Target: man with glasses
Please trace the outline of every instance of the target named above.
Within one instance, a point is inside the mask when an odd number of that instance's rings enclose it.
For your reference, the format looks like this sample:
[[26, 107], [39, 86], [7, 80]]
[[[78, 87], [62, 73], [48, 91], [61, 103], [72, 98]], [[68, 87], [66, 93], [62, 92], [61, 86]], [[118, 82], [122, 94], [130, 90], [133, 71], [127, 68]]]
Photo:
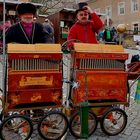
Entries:
[[77, 21], [71, 28], [68, 35], [68, 40], [75, 39], [79, 40], [84, 43], [94, 43], [94, 44], [98, 43], [96, 37], [96, 33], [98, 33], [98, 32], [103, 26], [103, 24], [101, 20], [98, 15], [95, 15], [97, 14], [93, 12], [91, 8], [86, 4], [88, 3], [79, 3], [79, 8], [80, 9], [76, 10], [76, 15]]

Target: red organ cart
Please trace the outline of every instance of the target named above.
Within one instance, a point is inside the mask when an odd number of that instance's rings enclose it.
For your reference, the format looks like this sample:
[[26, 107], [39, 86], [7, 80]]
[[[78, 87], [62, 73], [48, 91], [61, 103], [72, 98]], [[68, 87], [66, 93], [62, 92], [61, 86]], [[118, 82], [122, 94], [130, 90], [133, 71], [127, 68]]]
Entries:
[[62, 81], [61, 83], [62, 76], [62, 72], [60, 63], [62, 58], [62, 54], [60, 45], [58, 44], [37, 44], [33, 45], [23, 44], [9, 44], [8, 47], [8, 90], [6, 98], [6, 111], [18, 109], [40, 108], [43, 108], [47, 106], [61, 106], [62, 96]]
[[[128, 100], [127, 95], [128, 91], [127, 82], [127, 75], [128, 75], [125, 69], [125, 62], [128, 58], [128, 54], [124, 52], [123, 46], [115, 45], [93, 44], [95, 45], [91, 44], [75, 43], [74, 48], [73, 59], [74, 57], [74, 68], [76, 71], [76, 80], [79, 84], [79, 88], [73, 91], [72, 95], [72, 99], [75, 105], [87, 99], [91, 105], [103, 104], [105, 103], [106, 105], [111, 104], [128, 104]], [[87, 77], [87, 82], [85, 79], [85, 74]], [[87, 93], [88, 91], [87, 96], [86, 98], [86, 91]], [[87, 87], [87, 91], [86, 90]]]
[[22, 139], [27, 140], [31, 138], [32, 140], [33, 125], [36, 124], [39, 135], [44, 139], [50, 139], [54, 140], [61, 139], [67, 131], [68, 125], [68, 121], [66, 116], [61, 112], [62, 106], [62, 65], [61, 67], [62, 55], [61, 48], [60, 44], [8, 44], [7, 56], [7, 60], [6, 64], [7, 66], [5, 76], [5, 84], [7, 91], [3, 94], [4, 101], [3, 110], [1, 114], [1, 118], [2, 122], [0, 128], [0, 138], [3, 140], [8, 139], [12, 140], [13, 139]]
[[[128, 58], [128, 54], [124, 52], [123, 46], [119, 45], [114, 45], [96, 44], [78, 43], [74, 43], [74, 49], [71, 53], [73, 59], [71, 64], [73, 71], [71, 77], [73, 80], [74, 85], [71, 91], [70, 98], [74, 109], [78, 108], [76, 112], [71, 118], [70, 123], [70, 131], [74, 136], [79, 138], [83, 137], [87, 137], [91, 135], [95, 132], [99, 120], [101, 128], [105, 134], [112, 136], [116, 135], [122, 132], [126, 126], [127, 122], [127, 116], [124, 110], [119, 106], [122, 105], [123, 107], [129, 105], [130, 94], [128, 94], [129, 87], [128, 86], [128, 73], [125, 67], [125, 62]], [[79, 124], [78, 117], [80, 117], [80, 122], [80, 126]], [[96, 109], [100, 109], [97, 114]], [[100, 115], [98, 114], [100, 111]], [[77, 127], [79, 128], [77, 131]]]

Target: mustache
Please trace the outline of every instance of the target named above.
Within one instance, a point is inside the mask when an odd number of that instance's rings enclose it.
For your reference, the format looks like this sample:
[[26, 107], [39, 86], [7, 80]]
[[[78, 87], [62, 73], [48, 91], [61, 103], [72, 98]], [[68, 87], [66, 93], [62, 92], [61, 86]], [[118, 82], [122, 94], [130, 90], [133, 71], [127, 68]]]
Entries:
[[86, 20], [88, 18], [84, 17], [83, 16], [82, 20]]

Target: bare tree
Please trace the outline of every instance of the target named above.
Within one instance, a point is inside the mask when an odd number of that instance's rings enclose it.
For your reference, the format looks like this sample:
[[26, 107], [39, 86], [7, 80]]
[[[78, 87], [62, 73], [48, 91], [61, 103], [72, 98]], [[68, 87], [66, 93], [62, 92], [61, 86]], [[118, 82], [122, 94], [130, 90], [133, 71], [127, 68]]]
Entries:
[[65, 8], [73, 8], [73, 4], [74, 6], [76, 2], [75, 0], [29, 0], [32, 2], [39, 3], [43, 5], [40, 9], [39, 13], [42, 14], [50, 15], [51, 14], [57, 12], [62, 9]]

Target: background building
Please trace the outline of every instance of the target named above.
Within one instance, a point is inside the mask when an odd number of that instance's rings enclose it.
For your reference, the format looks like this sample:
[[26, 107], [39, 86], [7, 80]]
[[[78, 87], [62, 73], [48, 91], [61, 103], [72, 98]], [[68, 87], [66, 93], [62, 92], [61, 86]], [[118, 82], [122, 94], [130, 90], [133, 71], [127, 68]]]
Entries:
[[[135, 33], [140, 30], [140, 0], [89, 0], [88, 3], [92, 9], [93, 9], [98, 13], [102, 13], [107, 14], [110, 20], [110, 26], [118, 27], [116, 26], [119, 24], [125, 24], [127, 26], [127, 30], [133, 30]], [[106, 21], [107, 17], [105, 16], [103, 17], [102, 18], [105, 23], [106, 23]]]

